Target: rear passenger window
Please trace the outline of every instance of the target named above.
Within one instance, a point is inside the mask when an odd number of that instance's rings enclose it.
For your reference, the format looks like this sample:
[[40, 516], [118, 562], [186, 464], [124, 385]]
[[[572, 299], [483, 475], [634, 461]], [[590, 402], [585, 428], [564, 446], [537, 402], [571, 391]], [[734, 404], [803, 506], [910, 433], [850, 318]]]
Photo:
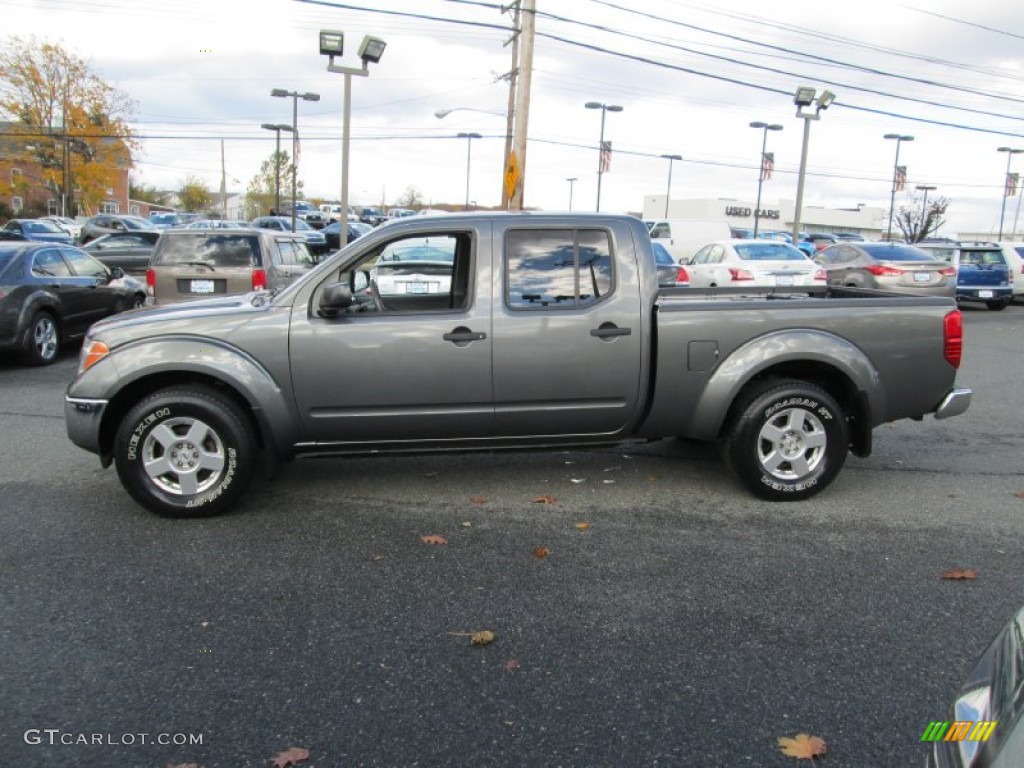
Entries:
[[506, 304], [515, 309], [561, 308], [572, 309], [592, 305], [610, 293], [613, 287], [610, 235], [606, 230], [569, 229], [561, 230], [515, 230], [506, 233], [505, 259], [506, 263]]
[[184, 234], [170, 237], [165, 234], [159, 241], [153, 263], [165, 265], [174, 264], [187, 264], [199, 261], [217, 267], [243, 267], [258, 266], [259, 243], [257, 235]]
[[71, 273], [68, 266], [64, 261], [57, 250], [46, 250], [38, 252], [33, 258], [32, 267], [32, 274], [37, 277], [70, 277]]

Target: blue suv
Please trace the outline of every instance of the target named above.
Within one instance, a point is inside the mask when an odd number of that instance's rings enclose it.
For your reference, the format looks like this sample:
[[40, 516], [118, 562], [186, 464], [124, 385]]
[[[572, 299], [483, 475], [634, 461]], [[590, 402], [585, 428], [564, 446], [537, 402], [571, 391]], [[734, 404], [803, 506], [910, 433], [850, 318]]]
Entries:
[[914, 245], [927, 251], [936, 257], [951, 262], [957, 271], [956, 301], [960, 302], [981, 301], [991, 310], [1003, 310], [1012, 302], [1012, 285], [1009, 267], [999, 245], [995, 243], [984, 242], [934, 243], [922, 242]]

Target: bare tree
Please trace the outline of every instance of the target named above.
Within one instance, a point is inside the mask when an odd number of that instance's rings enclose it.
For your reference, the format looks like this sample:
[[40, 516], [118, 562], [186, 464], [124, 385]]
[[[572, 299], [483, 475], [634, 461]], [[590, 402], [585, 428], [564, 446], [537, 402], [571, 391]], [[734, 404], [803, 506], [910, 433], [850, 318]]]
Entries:
[[906, 242], [911, 243], [919, 242], [938, 231], [946, 222], [945, 214], [950, 203], [949, 199], [945, 197], [938, 197], [925, 201], [922, 195], [915, 195], [909, 207], [900, 206], [894, 217], [894, 222], [902, 234]]

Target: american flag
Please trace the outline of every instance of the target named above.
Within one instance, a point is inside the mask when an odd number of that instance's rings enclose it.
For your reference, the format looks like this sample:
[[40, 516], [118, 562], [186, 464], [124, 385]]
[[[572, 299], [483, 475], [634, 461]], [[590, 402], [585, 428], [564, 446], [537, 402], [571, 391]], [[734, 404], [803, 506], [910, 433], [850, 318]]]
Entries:
[[600, 158], [600, 170], [601, 174], [610, 172], [610, 168], [612, 149], [612, 145], [611, 141], [601, 141]]
[[772, 178], [774, 167], [774, 153], [764, 152], [762, 158], [762, 162], [760, 176], [760, 180], [763, 181], [769, 180]]
[[1019, 173], [1008, 173], [1006, 178], [1005, 195], [1007, 197], [1016, 196], [1019, 183]]
[[894, 185], [894, 191], [898, 192], [903, 190], [906, 184], [907, 172], [907, 166], [895, 166]]

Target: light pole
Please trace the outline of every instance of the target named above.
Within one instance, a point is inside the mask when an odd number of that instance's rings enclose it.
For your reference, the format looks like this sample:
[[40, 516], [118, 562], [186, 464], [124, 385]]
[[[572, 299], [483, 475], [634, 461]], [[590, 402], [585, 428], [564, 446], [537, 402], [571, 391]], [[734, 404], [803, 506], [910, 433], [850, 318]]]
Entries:
[[669, 202], [671, 189], [672, 169], [673, 161], [682, 159], [681, 155], [663, 154], [659, 157], [669, 160], [669, 164], [667, 188], [664, 214], [664, 218], [667, 219], [669, 211]]
[[569, 200], [568, 209], [571, 213], [572, 210], [573, 192], [574, 183], [578, 180], [577, 177], [572, 177], [565, 179], [569, 184]]
[[[802, 208], [811, 121], [820, 119], [820, 112], [828, 108], [835, 99], [835, 94], [825, 89], [816, 97], [816, 89], [809, 87], [799, 87], [794, 95], [793, 102], [798, 108], [795, 116], [805, 119], [804, 126], [800, 167], [798, 177], [798, 184], [792, 235], [793, 244], [799, 242], [800, 221]], [[806, 110], [813, 104], [815, 108], [813, 113]]]
[[296, 228], [296, 212], [295, 208], [297, 193], [297, 163], [296, 152], [298, 139], [297, 118], [297, 102], [300, 98], [306, 101], [320, 101], [320, 95], [313, 93], [300, 93], [296, 91], [288, 91], [284, 89], [273, 89], [271, 93], [272, 97], [291, 97], [293, 101], [292, 146], [292, 175], [291, 216], [291, 228], [294, 232]]
[[274, 158], [275, 178], [275, 198], [274, 215], [280, 215], [280, 137], [281, 131], [293, 132], [292, 126], [285, 124], [278, 124], [262, 123], [261, 128], [274, 131], [276, 135], [276, 145]]
[[591, 109], [601, 109], [601, 120], [599, 146], [599, 157], [598, 170], [596, 211], [600, 212], [601, 185], [602, 176], [605, 171], [605, 144], [604, 140], [605, 118], [606, 112], [622, 112], [624, 107], [617, 105], [609, 105], [598, 102], [586, 102], [584, 108]]
[[343, 56], [344, 32], [330, 30], [321, 30], [319, 34], [320, 53], [329, 57], [328, 72], [344, 74], [342, 156], [340, 201], [341, 215], [344, 225], [339, 227], [339, 248], [345, 247], [348, 239], [348, 191], [351, 96], [351, 79], [353, 75], [366, 77], [369, 73], [368, 63], [379, 63], [387, 44], [381, 39], [370, 36], [364, 36], [357, 53], [362, 62], [362, 68], [345, 67], [334, 63], [335, 56]]
[[[779, 131], [783, 130], [783, 126], [778, 124], [769, 124], [759, 121], [749, 123], [751, 128], [763, 129], [763, 136], [761, 157], [756, 205], [754, 213], [754, 237], [756, 238], [758, 234], [759, 224], [759, 216], [761, 205], [762, 186], [765, 179], [766, 181], [766, 143], [768, 131]], [[797, 241], [794, 238], [794, 245]]]
[[933, 185], [917, 185], [915, 189], [923, 192], [922, 217], [921, 230], [917, 241], [919, 242], [927, 236], [928, 232], [928, 212], [927, 203], [929, 191], [933, 191], [938, 188]]
[[896, 147], [890, 205], [890, 211], [887, 232], [887, 240], [891, 242], [892, 238], [892, 226], [894, 210], [894, 204], [895, 194], [898, 187], [902, 188], [902, 183], [899, 172], [899, 162], [900, 146], [902, 142], [914, 141], [914, 137], [910, 135], [903, 135], [891, 133], [883, 135], [886, 140], [896, 140]]
[[456, 138], [463, 138], [467, 139], [466, 187], [465, 206], [465, 210], [469, 211], [470, 176], [471, 158], [471, 148], [472, 140], [482, 138], [481, 134], [473, 132], [459, 132]]
[[[1006, 175], [1004, 181], [1004, 190], [1000, 220], [998, 240], [1002, 241], [1003, 228], [1005, 215], [1006, 203], [1010, 190], [1010, 165], [1013, 154], [1017, 154], [1024, 153], [1024, 149], [1005, 147], [999, 147], [997, 151], [1007, 153], [1007, 158]], [[1017, 190], [1018, 195], [1021, 190]]]

